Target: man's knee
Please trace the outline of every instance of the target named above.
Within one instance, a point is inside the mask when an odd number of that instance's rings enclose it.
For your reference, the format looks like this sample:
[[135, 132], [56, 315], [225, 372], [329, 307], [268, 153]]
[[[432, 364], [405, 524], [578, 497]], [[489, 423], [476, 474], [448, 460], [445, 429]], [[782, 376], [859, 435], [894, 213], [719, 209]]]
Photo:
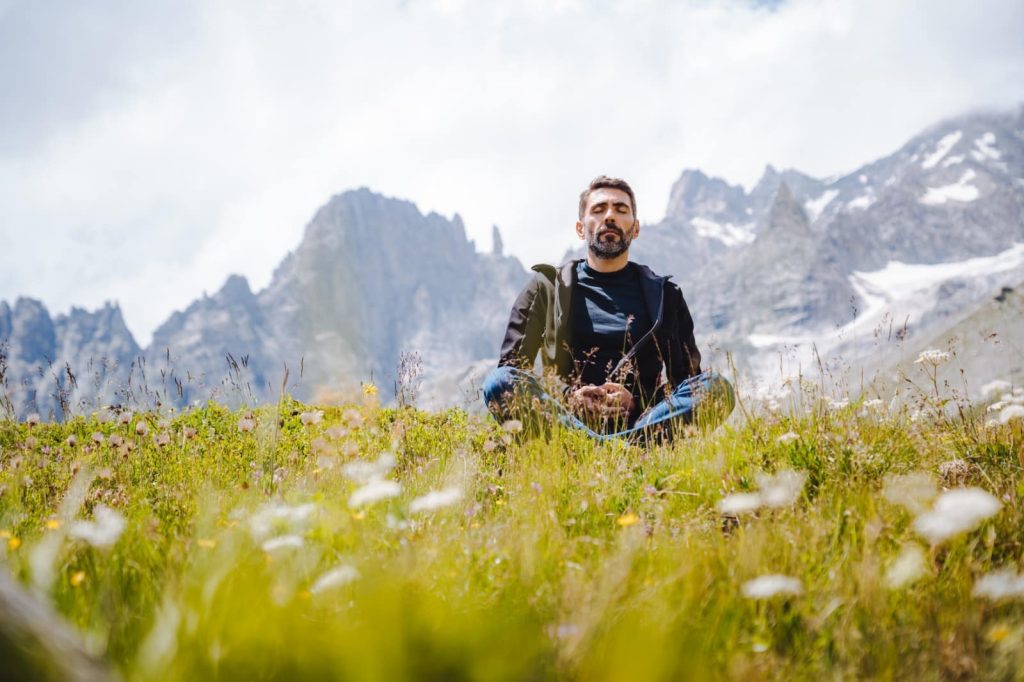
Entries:
[[504, 366], [500, 366], [491, 370], [484, 379], [482, 389], [485, 404], [489, 406], [493, 403], [502, 403], [505, 399], [507, 393], [511, 392], [514, 388], [516, 383], [518, 370], [512, 367]]
[[702, 389], [702, 395], [699, 402], [698, 416], [709, 425], [718, 425], [730, 416], [735, 406], [735, 393], [733, 387], [729, 381], [712, 369], [705, 373]]

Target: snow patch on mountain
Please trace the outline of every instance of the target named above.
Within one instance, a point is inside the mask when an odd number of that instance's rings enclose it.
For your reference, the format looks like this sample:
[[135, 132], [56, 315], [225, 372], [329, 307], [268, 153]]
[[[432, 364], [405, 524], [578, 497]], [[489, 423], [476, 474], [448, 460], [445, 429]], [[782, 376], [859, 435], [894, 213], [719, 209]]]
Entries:
[[945, 168], [961, 163], [965, 159], [965, 155], [952, 155], [945, 159], [942, 164], [942, 167]]
[[962, 138], [962, 131], [958, 130], [949, 134], [939, 140], [933, 153], [926, 157], [921, 164], [921, 169], [928, 170], [936, 166], [956, 144]]
[[814, 222], [821, 214], [831, 201], [839, 195], [839, 191], [834, 189], [826, 191], [821, 195], [815, 199], [805, 202], [804, 207], [807, 213], [809, 222]]
[[938, 302], [939, 290], [944, 283], [959, 279], [981, 279], [1024, 268], [1024, 243], [1015, 243], [1012, 247], [993, 256], [973, 258], [960, 261], [934, 264], [910, 264], [891, 260], [883, 269], [867, 272], [854, 271], [849, 280], [860, 301], [860, 305], [853, 320], [841, 326], [812, 333], [786, 335], [752, 333], [746, 338], [754, 348], [763, 349], [787, 347], [798, 353], [806, 354], [805, 360], [810, 360], [814, 351], [824, 356], [837, 346], [881, 327], [889, 320], [902, 324], [915, 322], [934, 308]]
[[[913, 293], [937, 288], [943, 282], [956, 278], [972, 278], [1014, 269], [1024, 264], [1024, 244], [1017, 243], [1010, 248], [993, 256], [973, 258], [955, 262], [931, 264], [908, 264], [892, 260], [882, 269], [871, 272], [853, 272], [850, 283], [856, 288], [861, 287], [867, 292], [866, 304], [869, 309], [880, 300], [884, 303], [891, 303]], [[868, 309], [861, 316], [867, 315]]]
[[968, 169], [955, 184], [934, 188], [928, 188], [924, 196], [919, 199], [919, 203], [926, 205], [944, 205], [947, 201], [970, 202], [979, 198], [980, 194], [979, 190], [969, 183], [977, 176], [973, 169]]
[[734, 246], [753, 242], [755, 238], [753, 231], [753, 223], [737, 225], [730, 223], [720, 223], [700, 217], [693, 217], [690, 222], [698, 235], [705, 238], [718, 240], [727, 246]]
[[997, 148], [993, 146], [996, 140], [994, 133], [990, 131], [985, 133], [980, 137], [975, 140], [975, 148], [972, 152], [972, 157], [979, 162], [987, 159], [998, 160], [1001, 158], [1001, 153]]
[[875, 203], [876, 199], [868, 193], [857, 197], [846, 204], [848, 209], [854, 209], [865, 210]]

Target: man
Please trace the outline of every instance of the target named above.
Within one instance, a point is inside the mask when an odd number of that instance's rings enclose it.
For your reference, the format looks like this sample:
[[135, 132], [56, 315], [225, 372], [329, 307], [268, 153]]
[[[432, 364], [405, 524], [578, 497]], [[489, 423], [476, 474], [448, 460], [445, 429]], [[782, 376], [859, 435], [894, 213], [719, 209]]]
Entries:
[[[692, 318], [679, 287], [629, 259], [629, 247], [640, 231], [634, 192], [624, 180], [600, 175], [581, 193], [576, 233], [588, 245], [587, 259], [569, 261], [561, 266], [534, 265], [534, 275], [514, 303], [500, 355], [499, 366], [487, 375], [483, 388], [485, 402], [498, 420], [534, 417], [538, 407], [551, 409], [562, 424], [583, 430], [597, 439], [620, 437], [644, 439], [652, 435], [671, 438], [675, 426], [699, 420], [713, 425], [726, 417], [733, 407], [732, 387], [716, 373], [700, 371], [701, 357], [695, 342]], [[562, 401], [555, 398], [530, 371], [539, 352], [545, 369], [552, 370], [561, 384]]]

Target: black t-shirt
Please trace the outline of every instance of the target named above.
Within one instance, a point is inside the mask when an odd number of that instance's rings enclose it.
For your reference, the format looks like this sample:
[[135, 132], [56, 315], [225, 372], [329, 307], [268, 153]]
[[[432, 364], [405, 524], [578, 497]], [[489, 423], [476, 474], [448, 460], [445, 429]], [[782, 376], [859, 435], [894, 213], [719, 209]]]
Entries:
[[584, 260], [577, 265], [577, 282], [572, 299], [572, 353], [577, 375], [581, 383], [599, 385], [611, 380], [622, 384], [635, 393], [636, 375], [627, 372], [609, 376], [610, 372], [632, 346], [650, 330], [652, 323], [643, 294], [639, 273], [635, 265], [631, 263], [621, 270], [610, 273], [602, 273], [590, 268]]

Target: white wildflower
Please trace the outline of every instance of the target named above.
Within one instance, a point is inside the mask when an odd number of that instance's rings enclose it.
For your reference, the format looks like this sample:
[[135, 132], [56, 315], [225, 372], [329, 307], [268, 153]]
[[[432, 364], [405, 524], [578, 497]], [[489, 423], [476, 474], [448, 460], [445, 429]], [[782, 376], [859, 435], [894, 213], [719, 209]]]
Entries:
[[240, 432], [246, 433], [250, 432], [254, 430], [256, 425], [255, 420], [251, 417], [247, 416], [239, 419], [237, 423], [237, 427]]
[[393, 454], [385, 451], [375, 462], [369, 462], [362, 460], [355, 460], [344, 465], [342, 469], [343, 475], [355, 482], [363, 484], [368, 484], [382, 479], [396, 465], [396, 460]]
[[973, 530], [985, 520], [996, 514], [1000, 510], [1002, 505], [999, 500], [986, 491], [979, 488], [959, 488], [943, 493], [936, 501], [932, 510], [918, 516], [913, 525], [916, 532], [934, 544], [938, 544], [956, 535]]
[[288, 534], [269, 539], [262, 543], [261, 548], [265, 551], [269, 553], [282, 549], [296, 549], [300, 548], [304, 545], [304, 541], [301, 536], [294, 534]]
[[1008, 404], [1000, 399], [999, 401], [993, 403], [987, 407], [987, 411], [992, 412], [996, 412], [1001, 410]]
[[734, 493], [724, 498], [717, 503], [716, 508], [720, 513], [728, 515], [736, 515], [755, 512], [760, 508], [762, 501], [760, 494], [756, 493]]
[[801, 493], [806, 479], [806, 473], [790, 470], [783, 470], [774, 475], [757, 474], [757, 479], [760, 489], [760, 496], [763, 505], [769, 508], [780, 508], [792, 505], [797, 500]]
[[118, 424], [123, 425], [129, 425], [133, 418], [133, 411], [124, 411], [119, 414], [117, 420]]
[[972, 592], [973, 596], [994, 600], [998, 600], [1024, 597], [1024, 575], [1019, 575], [1013, 570], [1009, 568], [1004, 568], [985, 575], [976, 582]]
[[349, 498], [348, 505], [351, 508], [356, 508], [379, 501], [395, 497], [401, 493], [401, 485], [395, 481], [385, 480], [376, 480], [370, 482], [356, 490]]
[[1011, 383], [1005, 380], [997, 379], [988, 383], [981, 387], [981, 394], [984, 398], [988, 398], [992, 396], [1010, 391], [1012, 387]]
[[939, 473], [944, 485], [950, 487], [963, 485], [967, 478], [970, 472], [970, 466], [964, 459], [956, 458], [939, 464]]
[[324, 414], [322, 410], [315, 410], [313, 411], [307, 411], [300, 414], [300, 422], [305, 426], [315, 425], [320, 423]]
[[1000, 424], [1006, 424], [1015, 419], [1020, 419], [1024, 418], [1024, 406], [1013, 404], [1006, 407], [1000, 412], [999, 418]]
[[951, 357], [951, 353], [935, 349], [928, 349], [921, 352], [915, 361], [915, 364], [927, 364], [936, 367], [949, 361]]
[[799, 579], [784, 575], [773, 574], [764, 575], [744, 583], [741, 589], [744, 596], [751, 599], [768, 599], [778, 596], [797, 596], [803, 593], [803, 585]]
[[461, 489], [453, 486], [437, 491], [431, 491], [424, 495], [411, 500], [409, 508], [412, 513], [433, 511], [454, 504], [463, 498], [463, 493]]
[[143, 436], [147, 435], [149, 428], [148, 424], [144, 421], [139, 421], [136, 425], [135, 429], [136, 435]]
[[30, 413], [26, 418], [25, 422], [29, 427], [33, 427], [39, 424], [41, 419], [39, 413]]
[[351, 565], [343, 564], [327, 571], [317, 578], [311, 587], [309, 592], [316, 594], [351, 583], [360, 577], [359, 571]]
[[904, 475], [887, 475], [883, 491], [884, 498], [891, 503], [901, 505], [914, 514], [919, 514], [925, 511], [930, 503], [938, 493], [938, 488], [932, 476], [923, 472], [914, 472]]
[[849, 405], [849, 401], [844, 399], [840, 400], [830, 399], [829, 398], [827, 406], [830, 411], [839, 411], [845, 408]]
[[316, 505], [312, 503], [306, 503], [301, 505], [291, 506], [280, 504], [269, 504], [262, 507], [249, 518], [250, 530], [255, 540], [260, 540], [275, 532], [294, 531], [303, 528], [316, 510]]
[[777, 437], [776, 442], [780, 444], [787, 444], [795, 441], [799, 439], [799, 435], [791, 431], [790, 431]]
[[521, 420], [512, 419], [507, 421], [502, 424], [502, 428], [507, 432], [513, 433], [516, 432], [520, 432], [524, 429]]
[[926, 572], [926, 564], [924, 551], [917, 544], [911, 544], [906, 546], [888, 568], [884, 576], [884, 585], [890, 589], [898, 589], [908, 585], [924, 576]]
[[863, 402], [862, 406], [865, 410], [873, 412], [882, 412], [885, 408], [885, 402], [879, 398], [873, 398]]
[[77, 520], [69, 526], [68, 532], [72, 537], [83, 540], [96, 548], [106, 548], [112, 546], [120, 536], [126, 527], [125, 518], [118, 512], [100, 504], [94, 508], [93, 515], [94, 521]]

